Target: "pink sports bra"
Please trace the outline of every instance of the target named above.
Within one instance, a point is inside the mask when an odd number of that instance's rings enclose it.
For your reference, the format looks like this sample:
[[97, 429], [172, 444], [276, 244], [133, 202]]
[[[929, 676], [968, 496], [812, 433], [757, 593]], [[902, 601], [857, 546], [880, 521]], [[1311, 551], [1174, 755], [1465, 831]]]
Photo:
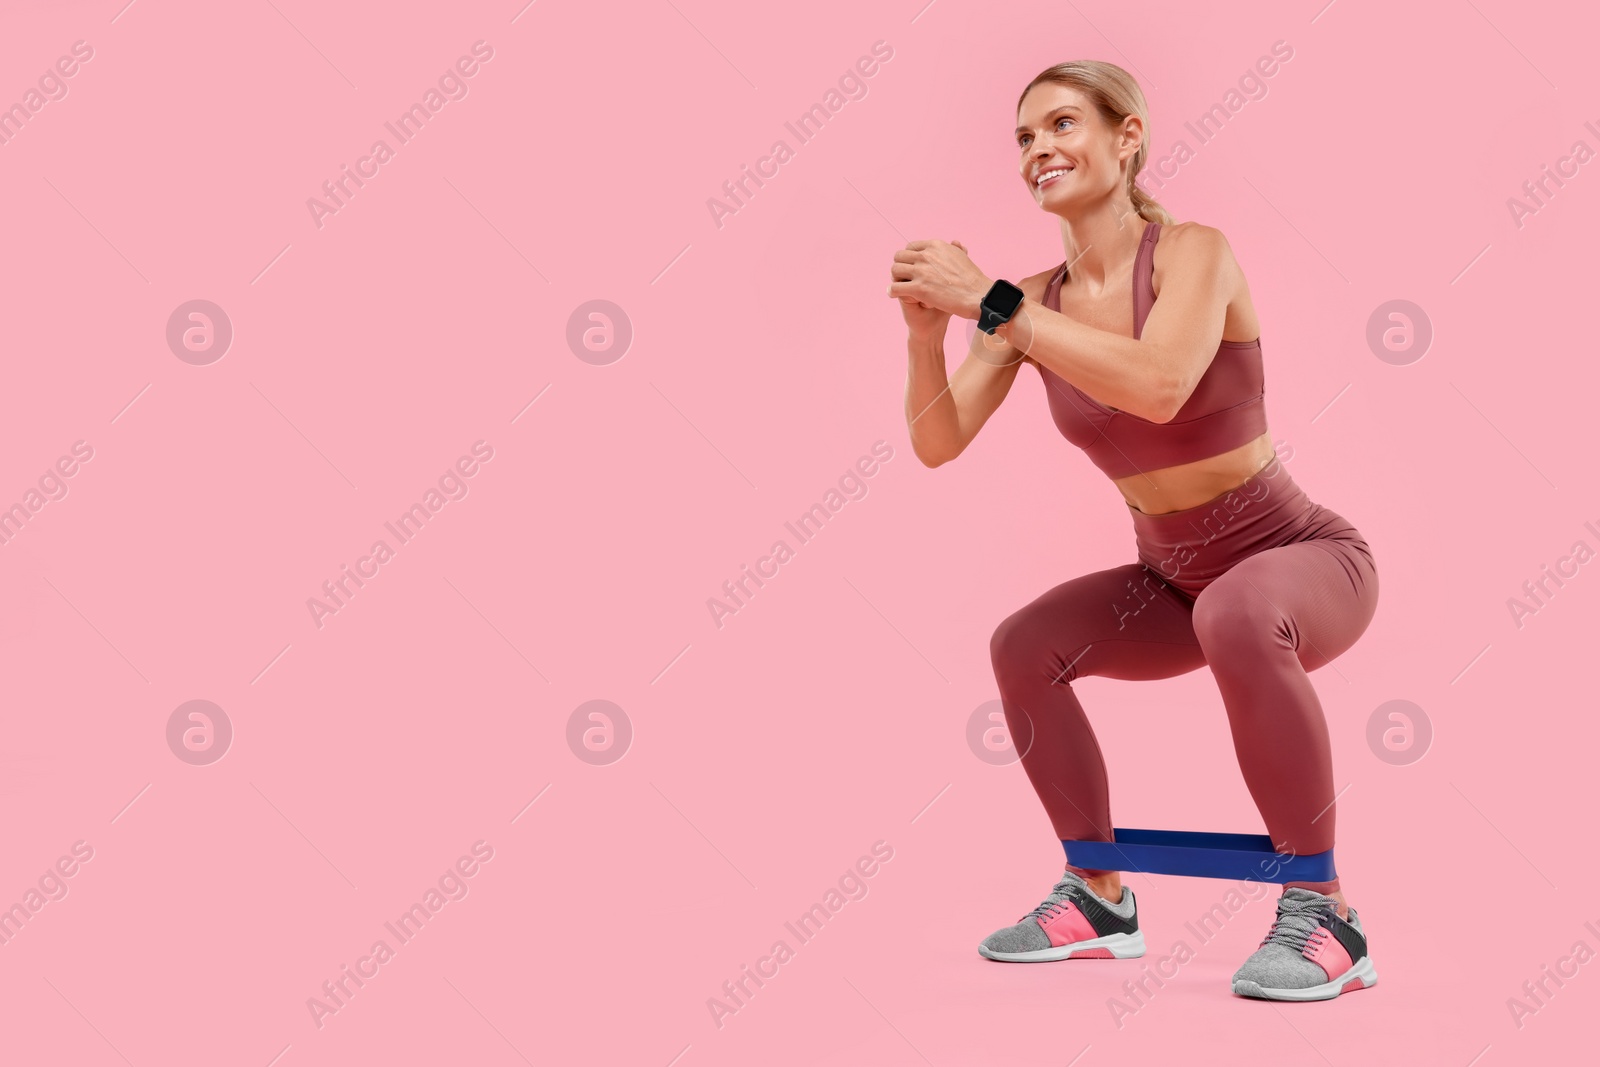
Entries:
[[[1190, 397], [1169, 423], [1155, 423], [1128, 412], [1104, 406], [1041, 364], [1037, 364], [1045, 383], [1050, 411], [1057, 428], [1070, 443], [1084, 450], [1092, 462], [1113, 479], [1210, 457], [1240, 446], [1266, 432], [1263, 362], [1259, 338], [1250, 342], [1224, 341]], [[1134, 338], [1139, 338], [1155, 298], [1153, 283], [1153, 252], [1162, 224], [1148, 222], [1134, 263]], [[1068, 267], [1064, 262], [1049, 282], [1042, 303], [1058, 313], [1060, 289]]]

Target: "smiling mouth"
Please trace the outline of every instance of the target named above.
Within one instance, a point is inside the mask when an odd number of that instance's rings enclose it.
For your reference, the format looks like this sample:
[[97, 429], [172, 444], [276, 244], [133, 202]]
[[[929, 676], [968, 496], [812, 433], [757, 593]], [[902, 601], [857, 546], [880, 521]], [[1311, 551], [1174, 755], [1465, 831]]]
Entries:
[[1035, 179], [1035, 189], [1042, 189], [1059, 181], [1072, 172], [1076, 168], [1062, 168], [1058, 167], [1041, 172]]

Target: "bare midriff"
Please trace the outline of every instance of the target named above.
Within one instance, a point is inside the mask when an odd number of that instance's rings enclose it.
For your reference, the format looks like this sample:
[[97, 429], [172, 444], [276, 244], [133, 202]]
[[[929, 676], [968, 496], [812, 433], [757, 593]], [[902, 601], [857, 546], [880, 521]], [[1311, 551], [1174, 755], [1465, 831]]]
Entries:
[[1112, 481], [1129, 505], [1141, 512], [1152, 515], [1194, 507], [1238, 487], [1270, 462], [1275, 453], [1269, 432], [1232, 450], [1199, 460], [1135, 474]]

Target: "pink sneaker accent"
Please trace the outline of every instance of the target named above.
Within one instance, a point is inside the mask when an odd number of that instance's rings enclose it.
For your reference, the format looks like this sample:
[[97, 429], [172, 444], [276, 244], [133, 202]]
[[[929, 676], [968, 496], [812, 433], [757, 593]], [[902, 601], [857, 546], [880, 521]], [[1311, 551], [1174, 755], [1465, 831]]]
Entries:
[[[1062, 901], [1049, 914], [1036, 920], [1048, 937], [1051, 945], [1057, 947], [1077, 942], [1093, 940], [1100, 936], [1085, 915], [1071, 901]], [[1075, 953], [1075, 956], [1093, 957], [1099, 952], [1109, 958], [1109, 953], [1104, 949]]]
[[1095, 949], [1074, 952], [1072, 958], [1080, 959], [1085, 958], [1090, 958], [1109, 959], [1116, 958], [1109, 948], [1099, 948]]
[[[1307, 959], [1318, 964], [1326, 973], [1330, 981], [1337, 978], [1351, 969], [1353, 962], [1347, 951], [1325, 926], [1318, 926], [1308, 939], [1301, 953]], [[1344, 988], [1362, 988], [1361, 979], [1357, 978], [1354, 986], [1347, 986]]]

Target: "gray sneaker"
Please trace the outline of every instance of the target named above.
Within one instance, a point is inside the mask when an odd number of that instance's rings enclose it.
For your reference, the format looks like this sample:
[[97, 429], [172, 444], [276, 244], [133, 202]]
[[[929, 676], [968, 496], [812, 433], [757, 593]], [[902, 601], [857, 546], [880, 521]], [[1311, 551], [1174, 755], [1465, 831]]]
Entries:
[[989, 959], [1010, 962], [1040, 962], [1079, 958], [1135, 958], [1145, 954], [1145, 942], [1137, 922], [1136, 904], [1132, 890], [1124, 885], [1122, 900], [1114, 905], [1097, 894], [1075, 873], [1067, 871], [1044, 902], [1012, 926], [994, 932], [979, 945], [979, 953]]
[[1338, 918], [1336, 901], [1331, 897], [1300, 887], [1288, 888], [1278, 900], [1276, 917], [1268, 934], [1232, 978], [1232, 993], [1266, 999], [1302, 1001], [1331, 999], [1345, 992], [1375, 986], [1378, 976], [1368, 954], [1367, 941], [1355, 908], [1349, 908], [1349, 921]]

